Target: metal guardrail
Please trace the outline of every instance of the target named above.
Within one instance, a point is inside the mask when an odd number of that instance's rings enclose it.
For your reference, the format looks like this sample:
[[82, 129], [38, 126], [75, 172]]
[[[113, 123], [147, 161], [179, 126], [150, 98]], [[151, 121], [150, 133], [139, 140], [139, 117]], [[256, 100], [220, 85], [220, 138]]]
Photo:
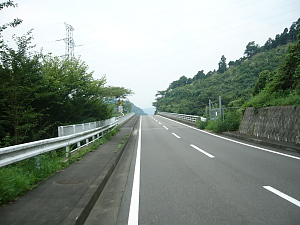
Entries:
[[[102, 137], [105, 132], [116, 127], [116, 126], [126, 122], [126, 121], [136, 114], [132, 113], [112, 120], [110, 124], [100, 127], [73, 134], [63, 136], [59, 137], [41, 140], [23, 144], [1, 148], [0, 149], [0, 167], [1, 167], [20, 161], [48, 152], [62, 148], [66, 148], [66, 157], [69, 157], [70, 153], [75, 151]], [[77, 148], [71, 151], [71, 145], [77, 144]], [[86, 142], [82, 146], [81, 142]]]
[[171, 118], [177, 120], [186, 121], [196, 124], [196, 122], [199, 118], [202, 121], [206, 121], [206, 118], [199, 116], [188, 115], [184, 114], [180, 114], [164, 112], [158, 112], [158, 115], [165, 116], [163, 117]]
[[70, 135], [83, 132], [86, 131], [101, 127], [104, 127], [116, 121], [117, 119], [116, 117], [112, 117], [112, 118], [106, 120], [93, 122], [88, 123], [78, 124], [63, 126], [59, 126], [58, 129], [58, 137]]
[[127, 114], [123, 116], [117, 117], [118, 124], [120, 125], [124, 123], [136, 114], [133, 112], [128, 114]]

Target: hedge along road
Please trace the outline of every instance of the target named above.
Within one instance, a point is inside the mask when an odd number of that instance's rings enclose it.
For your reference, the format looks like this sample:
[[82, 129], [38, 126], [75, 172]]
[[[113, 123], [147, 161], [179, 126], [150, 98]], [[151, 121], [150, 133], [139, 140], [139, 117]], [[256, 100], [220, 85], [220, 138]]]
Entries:
[[300, 155], [292, 155], [272, 149], [268, 149], [232, 140], [208, 133], [160, 116], [141, 116], [134, 152], [122, 201], [117, 207], [119, 207], [116, 220], [116, 224], [265, 224], [300, 224], [300, 179]]

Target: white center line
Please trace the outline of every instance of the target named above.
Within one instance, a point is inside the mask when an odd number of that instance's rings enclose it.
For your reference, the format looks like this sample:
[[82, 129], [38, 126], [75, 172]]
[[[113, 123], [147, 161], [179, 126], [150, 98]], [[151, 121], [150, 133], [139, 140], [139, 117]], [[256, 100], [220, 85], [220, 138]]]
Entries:
[[174, 133], [171, 134], [178, 138], [182, 138], [181, 137]]
[[165, 126], [162, 126], [167, 130], [169, 129]]
[[297, 200], [281, 192], [270, 186], [262, 186], [266, 189], [281, 197], [290, 202], [294, 204], [299, 207], [300, 207], [300, 201]]
[[211, 158], [215, 158], [216, 157], [212, 155], [203, 150], [196, 146], [192, 144], [190, 146], [201, 152]]
[[157, 122], [160, 124], [161, 124], [161, 122]]
[[139, 206], [139, 202], [140, 182], [140, 168], [141, 148], [141, 131], [142, 117], [140, 117], [140, 122], [139, 131], [138, 142], [136, 160], [134, 174], [132, 192], [131, 197], [130, 208], [129, 212], [128, 225], [138, 225]]

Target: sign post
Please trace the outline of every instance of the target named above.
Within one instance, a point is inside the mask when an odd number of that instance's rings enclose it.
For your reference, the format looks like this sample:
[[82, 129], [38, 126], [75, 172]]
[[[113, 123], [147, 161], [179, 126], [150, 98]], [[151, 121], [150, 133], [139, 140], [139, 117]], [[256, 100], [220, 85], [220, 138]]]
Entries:
[[119, 99], [118, 102], [118, 106], [119, 104], [118, 108], [118, 112], [123, 114], [123, 101]]

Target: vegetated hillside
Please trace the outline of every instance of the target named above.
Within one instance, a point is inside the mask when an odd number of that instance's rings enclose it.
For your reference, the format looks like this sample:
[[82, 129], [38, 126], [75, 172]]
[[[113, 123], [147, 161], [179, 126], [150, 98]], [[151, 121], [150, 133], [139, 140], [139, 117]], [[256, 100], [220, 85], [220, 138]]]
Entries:
[[131, 112], [135, 112], [136, 115], [146, 115], [148, 114], [144, 112], [143, 109], [142, 109], [138, 107], [133, 104], [132, 105]]
[[286, 56], [285, 62], [275, 71], [273, 72], [266, 70], [260, 73], [259, 77], [254, 89], [254, 96], [247, 102], [242, 106], [246, 107], [250, 106], [255, 107], [275, 106], [292, 105], [296, 106], [300, 105], [300, 32], [299, 32], [297, 44], [289, 46], [288, 53]]
[[[178, 80], [182, 80], [182, 85], [172, 88], [172, 83], [166, 91], [162, 91], [157, 94], [157, 98], [154, 104], [157, 107], [158, 111], [162, 111], [179, 113], [197, 115], [203, 115], [205, 108], [208, 104], [209, 99], [218, 103], [218, 96], [222, 96], [224, 106], [230, 103], [233, 105], [240, 105], [251, 97], [255, 85], [258, 79], [259, 73], [265, 70], [275, 71], [284, 60], [289, 45], [284, 45], [268, 51], [260, 53], [244, 61], [239, 66], [231, 66], [225, 73], [214, 72], [204, 75], [199, 79], [194, 79], [192, 83], [188, 84], [187, 82], [188, 78], [182, 77]], [[200, 72], [197, 74], [201, 74], [201, 70]]]
[[[264, 46], [260, 47], [253, 42], [249, 42], [245, 51], [245, 56], [234, 62], [229, 62], [227, 66], [225, 55], [221, 57], [218, 70], [204, 74], [203, 70], [198, 72], [193, 78], [188, 78], [183, 76], [178, 80], [172, 82], [169, 86], [167, 90], [162, 91], [158, 91], [156, 100], [153, 104], [157, 109], [157, 111], [162, 111], [187, 114], [200, 115], [205, 114], [205, 108], [208, 104], [209, 99], [216, 103], [218, 102], [218, 96], [222, 96], [222, 104], [228, 106], [241, 106], [255, 94], [259, 93], [271, 79], [271, 75], [276, 72], [285, 61], [289, 46], [294, 46], [293, 44], [297, 39], [297, 35], [300, 23], [300, 19], [291, 25], [290, 31], [286, 28], [282, 34], [276, 36], [274, 40], [270, 38]], [[264, 86], [258, 88], [256, 85], [259, 77]], [[263, 74], [267, 74], [268, 79], [264, 78]]]

